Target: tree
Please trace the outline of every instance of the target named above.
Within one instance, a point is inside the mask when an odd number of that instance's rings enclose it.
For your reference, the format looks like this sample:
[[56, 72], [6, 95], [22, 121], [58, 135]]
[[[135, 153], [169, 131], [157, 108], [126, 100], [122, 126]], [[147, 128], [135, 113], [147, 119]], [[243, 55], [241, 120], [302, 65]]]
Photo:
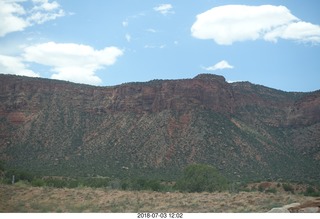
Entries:
[[4, 165], [4, 161], [1, 161], [0, 159], [0, 171], [4, 171], [5, 170]]
[[5, 176], [5, 173], [4, 162], [0, 160], [0, 181], [2, 181]]
[[185, 168], [183, 175], [177, 182], [176, 184], [176, 188], [181, 191], [193, 192], [197, 192], [208, 191], [208, 192], [221, 191], [227, 189], [227, 182], [226, 178], [221, 175], [218, 171], [217, 169], [212, 166], [203, 164], [192, 164]]

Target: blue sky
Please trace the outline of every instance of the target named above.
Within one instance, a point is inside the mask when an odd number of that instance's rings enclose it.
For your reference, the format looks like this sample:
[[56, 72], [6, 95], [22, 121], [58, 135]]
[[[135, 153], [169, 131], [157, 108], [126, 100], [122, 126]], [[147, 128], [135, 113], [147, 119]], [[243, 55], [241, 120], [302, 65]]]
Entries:
[[102, 0], [79, 1], [71, 0], [0, 0], [0, 72], [4, 73], [58, 79], [103, 86], [109, 86], [129, 82], [141, 82], [156, 79], [175, 79], [192, 78], [201, 73], [209, 73], [223, 75], [228, 82], [245, 81], [287, 91], [312, 91], [320, 89], [320, 1], [314, 0], [299, 1], [295, 0], [227, 0], [177, 1], [123, 0], [116, 1]]

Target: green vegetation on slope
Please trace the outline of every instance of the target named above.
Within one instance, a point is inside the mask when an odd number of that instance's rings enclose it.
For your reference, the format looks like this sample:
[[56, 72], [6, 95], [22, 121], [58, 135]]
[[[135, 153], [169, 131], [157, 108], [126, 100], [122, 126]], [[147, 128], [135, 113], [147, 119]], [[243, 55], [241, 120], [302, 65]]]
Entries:
[[175, 186], [178, 190], [182, 191], [193, 192], [202, 192], [206, 191], [208, 192], [221, 191], [226, 190], [228, 186], [227, 184], [227, 180], [213, 167], [209, 165], [199, 164], [193, 164], [185, 168], [182, 178], [180, 178]]
[[[41, 79], [34, 79], [11, 76], [1, 76], [0, 133], [0, 159], [4, 159], [9, 167], [45, 176], [62, 176], [71, 178], [105, 176], [110, 178], [127, 179], [137, 178], [170, 181], [180, 177], [184, 168], [193, 163], [204, 163], [214, 166], [229, 180], [239, 182], [257, 180], [296, 180], [319, 181], [319, 138], [320, 124], [317, 119], [317, 93], [304, 100], [305, 94], [288, 93], [246, 83], [235, 83], [231, 85], [210, 75], [205, 75], [203, 79], [171, 80], [133, 84], [104, 88]], [[299, 111], [302, 107], [309, 106], [303, 110]]]

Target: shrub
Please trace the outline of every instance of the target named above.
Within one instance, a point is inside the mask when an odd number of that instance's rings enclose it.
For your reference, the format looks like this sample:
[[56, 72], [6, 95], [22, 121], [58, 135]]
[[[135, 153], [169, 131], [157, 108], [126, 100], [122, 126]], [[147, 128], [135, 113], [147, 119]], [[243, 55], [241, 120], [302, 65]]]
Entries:
[[147, 179], [140, 178], [136, 179], [127, 179], [122, 181], [121, 184], [121, 188], [124, 190], [139, 190], [137, 191], [143, 190], [162, 191], [165, 189], [165, 186], [161, 185], [160, 181], [158, 180], [153, 179], [149, 180]]
[[6, 177], [7, 181], [10, 181], [11, 182], [13, 175], [16, 183], [17, 182], [21, 180], [31, 182], [34, 178], [35, 177], [31, 174], [27, 172], [23, 171], [21, 171], [13, 169], [14, 170], [8, 170], [5, 174], [5, 179]]
[[265, 189], [265, 193], [273, 193], [273, 194], [277, 193], [277, 190], [274, 188], [270, 188], [266, 190]]
[[30, 182], [25, 180], [20, 180], [14, 184], [16, 185], [14, 186], [22, 187], [26, 187], [30, 186]]
[[313, 187], [309, 186], [304, 193], [305, 196], [320, 197], [320, 192], [319, 191], [317, 192]]
[[162, 186], [158, 180], [149, 180], [147, 183], [146, 187], [151, 190], [154, 191], [162, 191], [164, 186]]
[[306, 189], [306, 193], [310, 193], [308, 194], [315, 193], [316, 192], [314, 188], [310, 186]]
[[4, 161], [1, 161], [0, 159], [0, 172], [4, 171], [5, 169], [5, 168], [4, 165], [5, 167]]
[[126, 190], [129, 189], [129, 182], [127, 181], [122, 181], [121, 184], [121, 188], [122, 190]]
[[287, 192], [295, 193], [294, 192], [294, 187], [293, 189], [292, 185], [288, 184], [284, 184], [282, 185], [284, 190]]
[[45, 180], [45, 184], [50, 187], [60, 188], [64, 188], [67, 187], [68, 184], [66, 180], [54, 178], [49, 178]]
[[84, 180], [83, 185], [86, 186], [95, 188], [108, 187], [110, 183], [110, 179], [108, 178], [88, 178]]
[[258, 188], [259, 193], [260, 192], [264, 192], [265, 188], [263, 186], [259, 185]]
[[206, 191], [210, 192], [226, 190], [227, 188], [227, 181], [217, 170], [217, 169], [209, 165], [199, 164], [193, 164], [191, 165], [190, 165], [184, 170], [182, 178], [178, 180], [175, 186], [175, 188], [181, 191], [192, 192], [199, 192]]
[[121, 183], [119, 179], [114, 179], [109, 182], [111, 188], [114, 189], [120, 189], [121, 185]]
[[73, 180], [75, 179], [68, 181], [68, 186], [66, 187], [71, 188], [77, 188], [79, 185], [79, 181], [77, 180]]
[[35, 178], [37, 179], [34, 179], [31, 181], [31, 185], [37, 187], [41, 187], [45, 185], [45, 184], [44, 180], [43, 180], [39, 178]]

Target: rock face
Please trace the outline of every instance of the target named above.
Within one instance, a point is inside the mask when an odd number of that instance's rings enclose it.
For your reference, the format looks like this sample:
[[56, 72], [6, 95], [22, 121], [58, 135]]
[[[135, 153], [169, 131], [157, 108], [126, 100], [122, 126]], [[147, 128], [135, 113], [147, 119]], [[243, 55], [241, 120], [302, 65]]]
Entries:
[[112, 87], [97, 87], [52, 80], [4, 75], [0, 75], [0, 159], [10, 166], [34, 171], [45, 174], [104, 175], [116, 176], [131, 175], [152, 175], [164, 177], [173, 177], [190, 163], [207, 163], [213, 165], [230, 178], [260, 179], [273, 178], [301, 179], [316, 180], [320, 178], [320, 144], [320, 92], [302, 93], [290, 93], [244, 82], [228, 84], [223, 77], [206, 74], [202, 74], [192, 79], [176, 80], [156, 80], [144, 83], [130, 83]]

